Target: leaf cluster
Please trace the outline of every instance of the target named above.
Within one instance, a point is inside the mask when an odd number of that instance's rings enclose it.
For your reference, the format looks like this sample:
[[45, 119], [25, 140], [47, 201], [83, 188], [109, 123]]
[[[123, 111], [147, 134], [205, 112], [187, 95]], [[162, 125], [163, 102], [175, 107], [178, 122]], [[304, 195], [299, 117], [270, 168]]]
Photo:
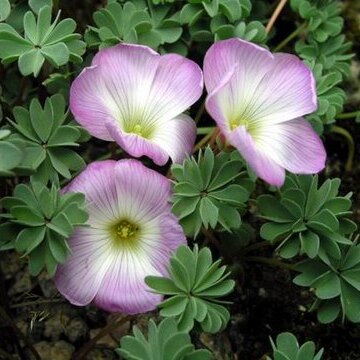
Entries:
[[58, 174], [68, 179], [71, 179], [71, 171], [80, 171], [85, 165], [84, 160], [70, 147], [79, 147], [78, 142], [86, 140], [87, 135], [82, 128], [68, 121], [68, 112], [66, 111], [64, 98], [60, 95], [54, 95], [48, 99], [47, 97], [43, 108], [37, 98], [31, 101], [29, 109], [22, 107], [15, 107], [13, 111], [15, 121], [8, 120], [16, 132], [11, 138], [13, 142], [19, 141], [27, 144], [25, 157], [23, 160], [24, 168], [31, 168], [37, 172], [33, 176], [34, 180], [40, 181], [46, 184], [49, 180], [58, 181]]
[[60, 20], [60, 11], [52, 23], [52, 8], [49, 6], [42, 6], [36, 16], [31, 10], [25, 13], [23, 20], [24, 35], [22, 35], [10, 25], [5, 23], [0, 23], [0, 58], [3, 64], [8, 64], [17, 61], [21, 74], [25, 76], [32, 74], [37, 77], [45, 61], [47, 61], [53, 66], [57, 68], [69, 62], [82, 62], [81, 56], [85, 51], [85, 43], [80, 40], [81, 36], [74, 32], [76, 28], [76, 22], [70, 18]]
[[319, 133], [323, 133], [323, 125], [333, 123], [337, 114], [342, 111], [345, 100], [345, 92], [338, 86], [350, 73], [350, 61], [353, 56], [349, 51], [351, 47], [350, 43], [346, 41], [345, 36], [340, 34], [343, 27], [343, 20], [340, 14], [341, 9], [339, 1], [321, 1], [299, 0], [291, 0], [291, 6], [306, 22], [307, 35], [305, 40], [303, 39], [298, 40], [295, 45], [295, 50], [305, 61], [313, 71], [316, 79], [317, 87], [317, 93], [319, 106], [317, 112], [309, 116], [308, 118]]
[[344, 236], [353, 233], [357, 227], [355, 223], [347, 217], [351, 214], [351, 192], [345, 196], [339, 196], [340, 179], [328, 179], [319, 188], [318, 183], [318, 176], [306, 176], [288, 175], [285, 184], [280, 190], [278, 196], [270, 195], [263, 195], [258, 198], [258, 208], [262, 217], [268, 221], [261, 227], [260, 234], [265, 240], [274, 241], [282, 240], [278, 248], [280, 256], [284, 258], [291, 258], [297, 255], [306, 254], [309, 258], [314, 258], [319, 255], [328, 255], [338, 260], [342, 258], [341, 245], [353, 243]]
[[112, 0], [108, 2], [106, 7], [95, 12], [93, 16], [96, 27], [90, 26], [85, 35], [85, 39], [90, 47], [98, 46], [101, 48], [111, 46], [123, 41], [126, 42], [144, 44], [156, 49], [161, 45], [174, 43], [179, 39], [182, 33], [182, 28], [177, 18], [171, 15], [171, 6], [164, 5], [148, 9], [146, 3], [141, 0], [129, 1], [121, 5], [121, 1]]
[[249, 178], [242, 159], [236, 150], [230, 153], [222, 152], [215, 156], [209, 147], [204, 151], [200, 151], [197, 158], [192, 157], [186, 159], [182, 165], [177, 164], [173, 165], [171, 169], [174, 180], [173, 212], [177, 215], [184, 230], [189, 235], [197, 235], [202, 227], [215, 229], [218, 226], [230, 232], [232, 229], [239, 228], [241, 224], [241, 218], [240, 214], [245, 208], [248, 198], [254, 187], [254, 182]]
[[133, 336], [126, 336], [121, 339], [121, 347], [115, 351], [120, 355], [127, 360], [208, 360], [213, 358], [211, 354], [208, 350], [202, 349], [195, 350], [188, 333], [178, 330], [176, 321], [172, 318], [167, 318], [162, 320], [158, 327], [151, 319], [148, 326], [148, 336], [147, 340], [137, 326], [133, 326]]
[[33, 182], [30, 184], [20, 184], [16, 186], [13, 196], [9, 197], [4, 197], [1, 201], [1, 205], [9, 212], [0, 215], [8, 221], [0, 225], [1, 238], [0, 245], [0, 250], [14, 249], [25, 256], [29, 255], [29, 263], [30, 273], [35, 276], [46, 266], [47, 270], [50, 275], [54, 275], [58, 263], [64, 263], [70, 251], [66, 240], [72, 235], [75, 226], [82, 225], [87, 221], [88, 215], [84, 208], [85, 196], [80, 193], [73, 193], [61, 194], [58, 188], [53, 184], [50, 189], [38, 182]]
[[346, 318], [351, 322], [360, 323], [360, 317], [360, 245], [354, 243], [350, 244], [341, 245], [341, 256], [337, 259], [322, 253], [318, 258], [305, 260], [295, 268], [302, 273], [296, 276], [293, 281], [297, 285], [313, 288], [317, 299], [311, 309], [317, 309], [317, 318], [322, 323], [329, 323], [335, 320], [341, 313], [342, 321]]
[[249, 15], [252, 8], [252, 4], [250, 0], [242, 0], [238, 1], [230, 0], [211, 0], [205, 1], [189, 0], [187, 4], [180, 10], [180, 22], [188, 27], [188, 33], [191, 41], [212, 42], [233, 37], [239, 37], [254, 42], [261, 43], [265, 41], [267, 37], [265, 29], [261, 22], [257, 21], [244, 22]]
[[271, 343], [273, 350], [273, 358], [269, 357], [266, 357], [267, 360], [321, 360], [323, 353], [323, 348], [316, 354], [314, 342], [310, 341], [305, 343], [300, 346], [296, 338], [293, 334], [288, 332], [285, 332], [278, 335], [276, 339], [276, 343], [270, 338]]
[[175, 317], [180, 331], [190, 331], [194, 325], [194, 321], [200, 324], [202, 329], [207, 332], [214, 333], [218, 332], [224, 329], [229, 321], [230, 315], [228, 311], [223, 305], [229, 303], [219, 299], [232, 292], [235, 284], [233, 280], [227, 279], [230, 274], [227, 270], [226, 266], [220, 266], [220, 260], [213, 262], [211, 252], [208, 248], [202, 248], [200, 251], [196, 245], [193, 250], [186, 246], [181, 246], [171, 258], [168, 268], [169, 278], [163, 277], [149, 276], [145, 278], [145, 281], [156, 293], [168, 296], [169, 297], [158, 306], [161, 308], [160, 315], [164, 317]]

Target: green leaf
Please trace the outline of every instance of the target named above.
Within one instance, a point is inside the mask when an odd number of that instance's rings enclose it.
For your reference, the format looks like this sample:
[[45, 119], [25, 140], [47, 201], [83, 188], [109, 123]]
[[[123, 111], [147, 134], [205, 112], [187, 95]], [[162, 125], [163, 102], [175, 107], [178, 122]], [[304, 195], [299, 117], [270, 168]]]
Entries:
[[301, 249], [311, 258], [315, 258], [317, 255], [319, 251], [320, 245], [320, 240], [319, 236], [311, 231], [300, 232]]
[[52, 6], [52, 0], [29, 0], [29, 5], [33, 12], [37, 14], [38, 14], [40, 9], [45, 6], [53, 7]]
[[23, 153], [19, 148], [12, 144], [13, 143], [1, 141], [0, 144], [0, 171], [4, 171], [13, 169], [19, 165], [23, 158]]
[[25, 76], [32, 74], [36, 77], [37, 77], [45, 60], [45, 59], [42, 55], [39, 49], [33, 49], [20, 55], [18, 63], [20, 72]]
[[0, 0], [0, 21], [3, 21], [7, 19], [7, 18], [10, 14], [11, 10], [11, 6], [9, 0]]
[[44, 224], [44, 218], [39, 214], [38, 210], [33, 208], [29, 208], [28, 206], [13, 206], [10, 211], [16, 220], [23, 224], [31, 226], [40, 226]]
[[45, 232], [45, 227], [43, 226], [39, 226], [41, 227], [27, 228], [23, 229], [18, 235], [15, 241], [15, 249], [20, 252], [25, 252], [25, 255], [29, 254], [32, 251], [44, 240]]
[[208, 227], [209, 224], [211, 228], [215, 228], [216, 225], [218, 220], [218, 215], [219, 211], [218, 209], [210, 199], [206, 197], [203, 197], [200, 201], [200, 215], [205, 228], [209, 228]]
[[291, 229], [291, 224], [287, 223], [283, 224], [267, 223], [261, 226], [260, 235], [263, 239], [271, 241], [276, 239], [280, 236], [287, 234]]
[[321, 299], [330, 299], [340, 295], [341, 291], [340, 284], [340, 280], [337, 274], [332, 272], [328, 272], [314, 282], [313, 285], [316, 289], [316, 296], [320, 298]]
[[65, 239], [60, 235], [52, 231], [48, 231], [47, 233], [49, 248], [55, 260], [60, 263], [64, 263], [65, 262], [70, 251]]
[[341, 302], [343, 310], [347, 318], [351, 321], [356, 323], [360, 322], [360, 315], [359, 306], [358, 306], [360, 302], [360, 292], [358, 291], [354, 288], [346, 283], [347, 282], [342, 281], [341, 284]]
[[63, 43], [59, 43], [55, 44], [47, 45], [41, 48], [41, 53], [53, 66], [58, 67], [66, 64], [69, 60], [70, 56], [70, 52], [67, 46]]
[[338, 299], [332, 299], [330, 300], [322, 301], [318, 309], [317, 314], [318, 321], [324, 324], [328, 324], [334, 321], [338, 316], [340, 312], [341, 308], [340, 304]]

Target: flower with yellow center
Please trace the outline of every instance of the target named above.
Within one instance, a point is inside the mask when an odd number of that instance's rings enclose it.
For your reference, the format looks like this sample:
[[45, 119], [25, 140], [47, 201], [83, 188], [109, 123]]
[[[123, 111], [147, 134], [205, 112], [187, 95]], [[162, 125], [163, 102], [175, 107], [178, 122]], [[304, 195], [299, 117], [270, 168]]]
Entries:
[[57, 289], [74, 305], [86, 305], [92, 302], [105, 310], [126, 313], [140, 313], [154, 309], [161, 300], [161, 296], [150, 292], [143, 279], [149, 275], [163, 276], [167, 274], [166, 269], [170, 255], [179, 245], [186, 243], [186, 239], [176, 218], [171, 212], [169, 202], [171, 194], [169, 180], [155, 171], [149, 169], [136, 160], [122, 160], [120, 161], [104, 161], [91, 164], [65, 188], [64, 192], [83, 192], [86, 198], [89, 215], [88, 226], [77, 228], [69, 241], [72, 252], [68, 260], [58, 268], [55, 278]]

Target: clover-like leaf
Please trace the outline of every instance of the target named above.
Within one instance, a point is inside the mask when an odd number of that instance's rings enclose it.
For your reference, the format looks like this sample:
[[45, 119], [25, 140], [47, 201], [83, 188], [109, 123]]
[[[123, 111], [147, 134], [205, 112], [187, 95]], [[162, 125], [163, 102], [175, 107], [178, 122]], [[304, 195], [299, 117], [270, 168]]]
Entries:
[[88, 215], [84, 208], [85, 199], [83, 194], [69, 193], [62, 195], [59, 190], [54, 184], [50, 189], [37, 182], [33, 182], [29, 185], [19, 184], [15, 189], [12, 197], [4, 197], [1, 201], [3, 207], [8, 210], [8, 213], [0, 215], [8, 221], [0, 225], [0, 231], [2, 235], [0, 242], [0, 250], [6, 250], [13, 247], [18, 252], [29, 256], [30, 273], [35, 276], [46, 266], [48, 273], [52, 276], [56, 269], [57, 264], [65, 261], [70, 251], [66, 240], [70, 237], [74, 230], [75, 226], [82, 225], [86, 223]]
[[304, 176], [288, 175], [284, 185], [279, 192], [279, 196], [263, 195], [258, 198], [258, 208], [262, 217], [268, 221], [261, 227], [260, 234], [265, 240], [274, 241], [282, 240], [279, 246], [280, 257], [291, 258], [300, 254], [304, 254], [313, 259], [321, 252], [325, 253], [335, 259], [341, 259], [340, 245], [352, 243], [345, 237], [356, 230], [356, 224], [347, 217], [351, 214], [351, 192], [343, 197], [338, 194], [340, 179], [327, 179], [319, 188], [318, 183], [318, 176]]
[[215, 156], [209, 147], [204, 152], [200, 151], [197, 160], [193, 157], [186, 159], [182, 165], [173, 165], [172, 172], [175, 179], [174, 184], [173, 211], [178, 217], [185, 231], [189, 235], [197, 235], [203, 225], [206, 228], [214, 228], [218, 226], [228, 231], [235, 228], [239, 228], [241, 224], [241, 220], [240, 213], [244, 211], [246, 202], [250, 194], [254, 187], [254, 183], [248, 176], [243, 162], [236, 151], [229, 153], [221, 153]]
[[305, 343], [300, 346], [296, 338], [293, 334], [288, 332], [285, 332], [278, 335], [276, 339], [276, 343], [270, 338], [271, 343], [273, 351], [273, 358], [269, 357], [266, 357], [267, 360], [321, 360], [324, 350], [322, 349], [316, 353], [315, 346], [314, 342], [310, 341]]
[[229, 321], [230, 315], [228, 311], [222, 304], [228, 303], [220, 299], [232, 292], [235, 284], [234, 280], [228, 279], [229, 274], [225, 266], [220, 266], [220, 260], [213, 262], [211, 253], [208, 248], [202, 248], [200, 251], [196, 245], [193, 250], [186, 246], [180, 246], [172, 257], [168, 268], [169, 278], [152, 276], [145, 277], [145, 281], [155, 292], [169, 297], [160, 304], [160, 315], [167, 317], [175, 317], [178, 323], [179, 329], [183, 331], [190, 331], [193, 327], [195, 321], [199, 323], [205, 332], [214, 333], [223, 330]]
[[340, 259], [335, 259], [326, 255], [325, 253], [320, 253], [318, 258], [313, 259], [309, 259], [299, 264], [296, 268], [300, 273], [293, 280], [296, 285], [314, 288], [317, 299], [313, 307], [317, 312], [318, 320], [323, 323], [329, 323], [335, 320], [341, 313], [342, 320], [347, 319], [352, 322], [360, 323], [360, 311], [359, 307], [360, 297], [360, 246], [355, 243], [340, 245], [341, 253]]
[[121, 347], [115, 351], [125, 359], [132, 360], [151, 360], [155, 359], [160, 360], [189, 360], [193, 359], [200, 360], [208, 360], [213, 358], [211, 353], [208, 350], [202, 349], [195, 350], [194, 346], [188, 333], [178, 329], [176, 321], [172, 318], [165, 318], [157, 327], [153, 320], [150, 320], [147, 340], [138, 327], [134, 326], [133, 331], [133, 336], [126, 336], [121, 339]]
[[79, 146], [78, 142], [82, 141], [83, 129], [68, 120], [68, 112], [66, 111], [64, 98], [60, 95], [54, 95], [46, 100], [43, 108], [37, 99], [32, 99], [29, 110], [22, 107], [15, 107], [13, 111], [15, 121], [9, 120], [10, 123], [17, 132], [15, 139], [19, 139], [27, 144], [27, 150], [24, 159], [18, 171], [28, 169], [37, 170], [33, 177], [34, 179], [46, 183], [50, 180], [57, 180], [59, 175], [66, 178], [71, 178], [71, 171], [80, 171], [85, 165], [83, 159], [74, 151], [70, 148]]
[[37, 77], [45, 61], [56, 67], [62, 66], [69, 62], [82, 62], [81, 56], [85, 51], [85, 43], [80, 40], [81, 36], [75, 33], [76, 23], [74, 20], [69, 18], [60, 20], [60, 11], [56, 16], [55, 20], [51, 23], [52, 9], [50, 6], [42, 6], [38, 12], [36, 17], [32, 11], [26, 12], [23, 19], [24, 35], [19, 34], [10, 24], [0, 23], [0, 57], [5, 65], [6, 64], [18, 61], [19, 70], [24, 76], [32, 74]]
[[160, 5], [149, 10], [147, 8], [147, 4], [141, 0], [127, 2], [122, 5], [117, 1], [109, 2], [106, 7], [94, 13], [93, 18], [97, 27], [90, 26], [86, 33], [85, 38], [90, 46], [100, 46], [101, 48], [111, 46], [123, 41], [134, 43], [144, 44], [156, 49], [161, 45], [175, 43], [180, 37], [183, 32], [178, 20], [169, 14], [171, 7], [167, 5]]

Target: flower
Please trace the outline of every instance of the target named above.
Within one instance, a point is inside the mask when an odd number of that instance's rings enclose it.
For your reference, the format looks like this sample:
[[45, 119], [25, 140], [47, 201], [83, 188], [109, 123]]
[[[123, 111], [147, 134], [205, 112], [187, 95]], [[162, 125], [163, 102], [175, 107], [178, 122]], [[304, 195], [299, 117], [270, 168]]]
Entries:
[[206, 102], [206, 109], [215, 120], [220, 130], [231, 145], [235, 146], [257, 175], [270, 184], [280, 186], [285, 182], [285, 170], [299, 174], [308, 174], [320, 172], [325, 166], [326, 154], [323, 144], [309, 123], [300, 116], [313, 112], [317, 109], [317, 102], [315, 81], [312, 72], [296, 56], [282, 53], [273, 54], [267, 50], [249, 42], [238, 39], [230, 39], [218, 42], [211, 46], [204, 59], [204, 77], [208, 95]]
[[194, 122], [189, 116], [182, 114], [189, 107], [201, 96], [203, 88], [202, 70], [194, 62], [176, 54], [167, 54], [162, 56], [145, 46], [126, 44], [119, 45], [99, 51], [92, 61], [92, 66], [85, 68], [72, 84], [70, 91], [70, 108], [76, 120], [95, 137], [109, 141], [115, 141], [128, 153], [133, 156], [138, 157], [145, 155], [149, 157], [158, 165], [164, 165], [171, 158], [173, 162], [181, 163], [191, 151], [196, 137], [196, 126]]
[[88, 226], [76, 228], [68, 243], [72, 252], [66, 263], [58, 266], [55, 278], [55, 283], [58, 289], [72, 304], [83, 306], [93, 302], [99, 307], [109, 311], [133, 314], [153, 310], [162, 299], [160, 295], [151, 293], [144, 281], [145, 277], [149, 275], [161, 276], [167, 274], [166, 268], [171, 254], [179, 245], [186, 243], [186, 239], [176, 218], [171, 212], [169, 203], [170, 193], [170, 181], [162, 175], [147, 168], [136, 160], [121, 160], [117, 162], [110, 160], [91, 164], [63, 190], [67, 192], [84, 192], [89, 215]]

